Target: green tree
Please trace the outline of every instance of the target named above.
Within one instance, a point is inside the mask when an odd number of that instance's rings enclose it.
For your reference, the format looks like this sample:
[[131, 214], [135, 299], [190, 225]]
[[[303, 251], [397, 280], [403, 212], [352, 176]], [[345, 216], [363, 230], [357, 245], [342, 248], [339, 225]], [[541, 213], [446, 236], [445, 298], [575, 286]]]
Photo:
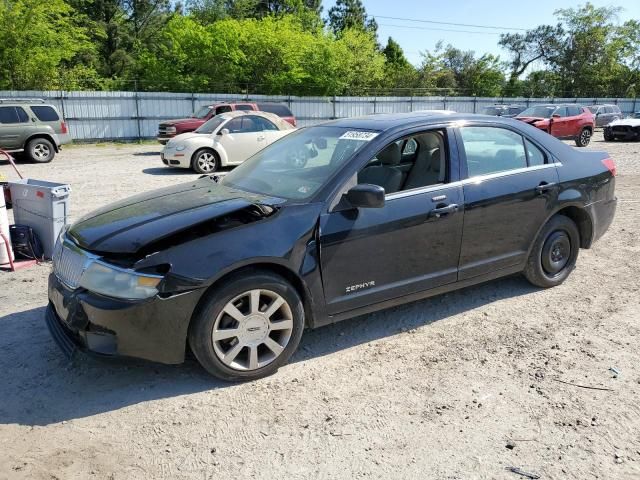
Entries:
[[377, 23], [374, 18], [367, 15], [366, 10], [361, 0], [337, 0], [335, 4], [328, 12], [328, 25], [335, 34], [339, 35], [346, 30], [351, 29], [357, 29], [373, 33], [375, 35], [377, 32]]
[[95, 75], [91, 69], [82, 66], [77, 60], [79, 56], [91, 53], [92, 46], [88, 40], [85, 29], [77, 24], [73, 16], [73, 10], [64, 0], [49, 0], [45, 2], [38, 0], [0, 0], [0, 88], [9, 89], [55, 89], [67, 82], [69, 87], [73, 87], [75, 76]]

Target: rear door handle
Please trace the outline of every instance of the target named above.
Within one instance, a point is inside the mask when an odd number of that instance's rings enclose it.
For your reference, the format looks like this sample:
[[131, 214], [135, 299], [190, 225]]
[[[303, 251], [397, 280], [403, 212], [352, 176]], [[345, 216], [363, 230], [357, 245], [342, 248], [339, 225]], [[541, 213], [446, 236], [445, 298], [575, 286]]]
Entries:
[[443, 215], [444, 215], [456, 212], [458, 209], [458, 205], [456, 204], [450, 204], [445, 206], [437, 208], [434, 209], [429, 212], [429, 217], [434, 217], [439, 218]]
[[556, 187], [556, 183], [551, 183], [543, 182], [538, 185], [535, 189], [537, 193], [541, 194]]

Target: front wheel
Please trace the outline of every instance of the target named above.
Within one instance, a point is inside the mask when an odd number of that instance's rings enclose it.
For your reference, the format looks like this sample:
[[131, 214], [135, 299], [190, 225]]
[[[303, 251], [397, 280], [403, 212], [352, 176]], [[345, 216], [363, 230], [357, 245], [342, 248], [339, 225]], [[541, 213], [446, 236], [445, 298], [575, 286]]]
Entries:
[[26, 150], [27, 155], [30, 161], [38, 163], [48, 163], [52, 161], [55, 155], [55, 149], [52, 143], [48, 140], [44, 138], [35, 138], [28, 142]]
[[614, 137], [612, 133], [607, 129], [605, 129], [604, 132], [604, 140], [608, 142], [610, 141], [614, 141], [615, 138]]
[[549, 220], [539, 234], [530, 253], [524, 272], [525, 276], [529, 282], [538, 287], [547, 288], [559, 285], [565, 281], [575, 266], [580, 245], [580, 235], [577, 227], [571, 219], [563, 215], [556, 215]]
[[199, 308], [192, 321], [189, 331], [189, 344], [200, 364], [211, 374], [225, 381], [236, 381], [253, 380], [272, 374], [285, 364], [299, 344], [304, 327], [304, 309], [299, 295], [293, 286], [280, 276], [267, 272], [247, 273], [230, 278], [222, 287], [211, 292]]
[[592, 134], [591, 130], [588, 128], [583, 128], [577, 138], [576, 136], [575, 142], [578, 147], [586, 147], [590, 142]]
[[201, 174], [211, 174], [217, 171], [220, 165], [219, 156], [215, 151], [208, 149], [201, 149], [195, 152], [192, 158], [191, 166], [194, 171]]

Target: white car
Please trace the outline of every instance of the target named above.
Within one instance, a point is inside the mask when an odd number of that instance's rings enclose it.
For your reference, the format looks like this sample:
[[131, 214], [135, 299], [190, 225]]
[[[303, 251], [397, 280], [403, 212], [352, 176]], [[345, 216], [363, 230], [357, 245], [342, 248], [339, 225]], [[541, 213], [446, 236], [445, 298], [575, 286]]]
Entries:
[[271, 143], [296, 130], [293, 126], [276, 115], [271, 113], [256, 111], [232, 111], [213, 117], [194, 132], [180, 134], [168, 141], [162, 152], [161, 157], [164, 164], [173, 167], [191, 168], [199, 173], [206, 174], [213, 173], [221, 167], [239, 165]]
[[615, 120], [604, 127], [604, 137], [605, 141], [624, 140], [640, 140], [640, 112], [636, 112], [629, 118]]

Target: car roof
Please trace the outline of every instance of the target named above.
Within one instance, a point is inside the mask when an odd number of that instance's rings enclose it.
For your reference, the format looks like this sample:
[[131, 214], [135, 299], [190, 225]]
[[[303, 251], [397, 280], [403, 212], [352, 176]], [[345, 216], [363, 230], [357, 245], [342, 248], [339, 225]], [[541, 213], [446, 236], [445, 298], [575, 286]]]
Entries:
[[279, 126], [281, 130], [284, 129], [288, 129], [288, 127], [294, 128], [287, 122], [277, 115], [267, 112], [251, 110], [234, 110], [236, 111], [225, 112], [213, 118], [222, 117], [229, 119], [245, 115], [250, 115], [262, 117], [267, 119]]
[[437, 111], [425, 111], [427, 110], [408, 113], [390, 113], [338, 119], [321, 124], [324, 126], [330, 126], [382, 131], [413, 123], [427, 122], [432, 124], [439, 123], [448, 122], [452, 120], [460, 120], [471, 119], [481, 115], [450, 113], [445, 113], [441, 110]]

